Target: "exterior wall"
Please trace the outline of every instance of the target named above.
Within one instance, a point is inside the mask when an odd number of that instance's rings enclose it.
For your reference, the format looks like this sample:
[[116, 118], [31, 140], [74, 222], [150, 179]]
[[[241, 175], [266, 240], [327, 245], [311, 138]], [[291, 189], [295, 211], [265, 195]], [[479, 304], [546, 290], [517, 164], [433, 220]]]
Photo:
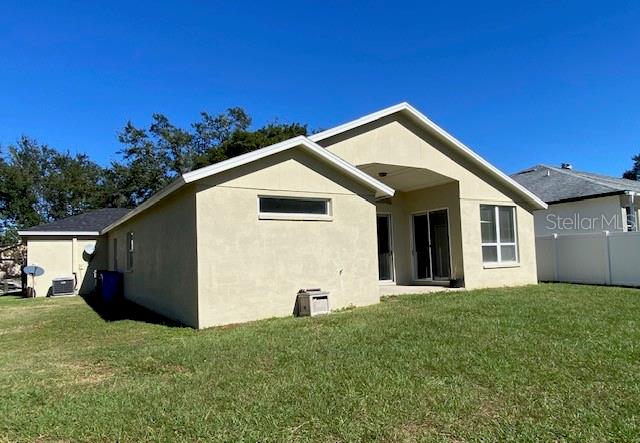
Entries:
[[[193, 327], [198, 327], [197, 285], [198, 280], [197, 263], [195, 211], [195, 194], [192, 186], [187, 187], [139, 214], [108, 232], [109, 269], [124, 273], [124, 294], [126, 298], [166, 317]], [[133, 269], [127, 270], [126, 235], [132, 231], [134, 240]], [[113, 238], [117, 238], [117, 270], [114, 266]]]
[[517, 239], [519, 259], [519, 264], [503, 267], [485, 266], [482, 261], [480, 217], [480, 204], [514, 205], [513, 202], [502, 200], [491, 201], [461, 200], [462, 235], [463, 239], [463, 251], [465, 287], [470, 288], [478, 288], [521, 285], [537, 283], [537, 276], [533, 214], [516, 204]]
[[397, 192], [392, 199], [381, 202], [376, 205], [378, 213], [391, 214], [393, 257], [395, 283], [401, 285], [409, 285], [414, 283], [413, 262], [412, 214], [427, 211], [446, 208], [448, 210], [451, 264], [451, 279], [460, 279], [464, 277], [460, 211], [457, 181], [446, 184], [409, 192]]
[[[452, 152], [446, 142], [420, 128], [404, 116], [394, 115], [319, 142], [332, 152], [357, 166], [377, 163], [422, 168], [436, 172], [458, 182], [462, 244], [465, 287], [474, 288], [529, 284], [537, 281], [535, 256], [533, 215], [516, 194], [508, 190], [499, 182], [491, 178], [461, 155]], [[508, 205], [517, 207], [518, 239], [520, 263], [517, 267], [503, 268], [491, 268], [483, 266], [480, 236], [480, 204]]]
[[[198, 259], [199, 325], [203, 327], [241, 322], [276, 316], [287, 316], [293, 313], [297, 291], [302, 288], [320, 288], [330, 292], [331, 309], [337, 309], [352, 305], [358, 306], [378, 303], [377, 271], [376, 221], [373, 191], [363, 188], [330, 167], [300, 150], [290, 150], [206, 179], [199, 184], [196, 201], [198, 233], [197, 240]], [[332, 221], [260, 220], [258, 216], [258, 195], [318, 197], [331, 198]]]
[[[91, 293], [95, 287], [94, 270], [103, 268], [106, 264], [106, 252], [103, 246], [104, 240], [92, 236], [88, 237], [64, 237], [53, 236], [49, 237], [26, 237], [27, 253], [27, 265], [40, 265], [45, 271], [44, 275], [35, 278], [36, 296], [46, 296], [51, 294], [52, 279], [60, 277], [70, 277], [77, 276], [77, 293], [82, 295]], [[84, 248], [90, 244], [96, 245], [96, 253], [91, 258], [84, 253]], [[32, 279], [28, 278], [28, 285], [32, 286]]]
[[604, 197], [595, 198], [572, 202], [551, 204], [548, 209], [535, 211], [535, 231], [538, 236], [567, 233], [597, 233], [606, 230], [614, 232], [626, 230], [623, 216], [620, 196], [613, 195]]

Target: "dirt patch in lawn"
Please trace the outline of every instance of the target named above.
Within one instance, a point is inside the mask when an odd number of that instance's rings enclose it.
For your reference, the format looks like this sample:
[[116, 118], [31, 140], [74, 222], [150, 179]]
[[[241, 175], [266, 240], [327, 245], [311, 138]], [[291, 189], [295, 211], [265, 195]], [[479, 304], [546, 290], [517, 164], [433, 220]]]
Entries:
[[38, 322], [22, 324], [9, 328], [0, 329], [0, 336], [14, 334], [26, 333], [35, 331], [42, 330], [48, 322], [46, 321], [40, 321]]
[[57, 363], [56, 366], [59, 371], [63, 374], [61, 382], [65, 384], [78, 385], [94, 385], [102, 383], [111, 378], [115, 375], [115, 370], [105, 365], [94, 365], [84, 362], [72, 362], [68, 363]]

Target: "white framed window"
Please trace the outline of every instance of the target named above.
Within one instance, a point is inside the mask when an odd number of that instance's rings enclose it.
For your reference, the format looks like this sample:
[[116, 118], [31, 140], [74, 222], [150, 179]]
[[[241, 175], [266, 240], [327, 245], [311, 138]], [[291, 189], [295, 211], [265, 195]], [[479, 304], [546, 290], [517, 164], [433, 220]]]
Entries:
[[332, 220], [332, 210], [331, 199], [325, 198], [280, 196], [260, 195], [258, 198], [258, 210], [260, 219], [306, 220]]
[[515, 211], [515, 207], [507, 206], [481, 205], [480, 210], [482, 256], [484, 264], [490, 264], [517, 263], [519, 260], [517, 242], [517, 232]]
[[133, 270], [134, 242], [133, 232], [129, 232], [126, 234], [127, 248], [127, 256], [126, 258], [127, 270]]
[[113, 271], [118, 271], [118, 247], [117, 238], [113, 238]]

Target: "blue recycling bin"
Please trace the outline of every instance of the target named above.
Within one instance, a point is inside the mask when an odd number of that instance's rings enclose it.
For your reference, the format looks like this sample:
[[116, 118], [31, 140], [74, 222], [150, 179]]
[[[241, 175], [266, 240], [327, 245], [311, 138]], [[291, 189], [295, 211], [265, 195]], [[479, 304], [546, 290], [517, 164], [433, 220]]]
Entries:
[[115, 271], [99, 271], [98, 276], [98, 291], [102, 302], [107, 303], [111, 303], [120, 300], [123, 295], [123, 274]]

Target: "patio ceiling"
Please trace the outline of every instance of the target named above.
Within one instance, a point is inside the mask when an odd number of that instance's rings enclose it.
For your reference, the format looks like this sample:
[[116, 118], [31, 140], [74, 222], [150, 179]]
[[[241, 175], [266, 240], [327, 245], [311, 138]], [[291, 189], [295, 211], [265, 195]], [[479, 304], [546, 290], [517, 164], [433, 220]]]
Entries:
[[407, 192], [419, 189], [443, 184], [451, 182], [456, 180], [427, 169], [388, 164], [372, 163], [358, 166], [359, 169], [385, 184], [398, 191]]

